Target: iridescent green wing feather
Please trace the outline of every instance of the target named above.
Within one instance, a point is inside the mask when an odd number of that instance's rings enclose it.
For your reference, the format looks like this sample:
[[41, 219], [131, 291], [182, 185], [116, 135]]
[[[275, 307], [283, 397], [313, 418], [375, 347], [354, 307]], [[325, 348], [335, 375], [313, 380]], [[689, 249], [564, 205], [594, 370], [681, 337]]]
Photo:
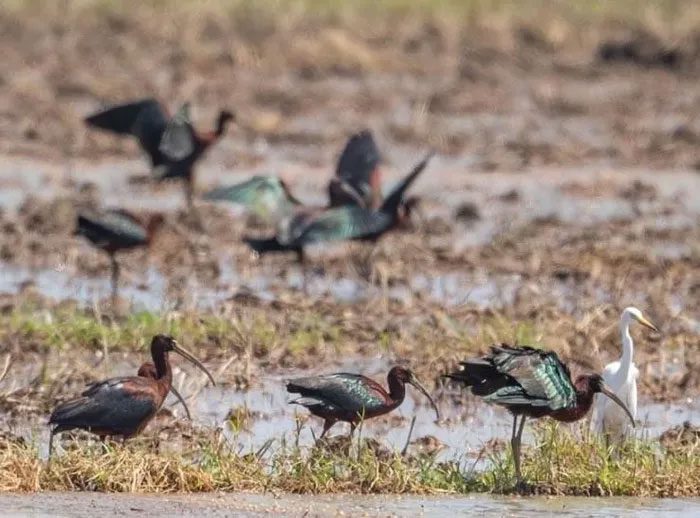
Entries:
[[519, 387], [511, 385], [502, 388], [485, 398], [501, 404], [525, 404], [537, 406], [546, 406], [554, 410], [566, 408], [574, 404], [576, 400], [576, 391], [571, 381], [569, 372], [565, 365], [560, 361], [556, 353], [543, 351], [528, 347], [516, 347], [502, 346], [493, 348], [493, 354], [491, 360], [498, 371], [511, 377], [518, 383]]
[[278, 216], [291, 211], [295, 204], [289, 200], [286, 192], [279, 178], [271, 176], [255, 176], [248, 180], [235, 185], [213, 189], [204, 195], [204, 199], [211, 201], [225, 201], [244, 206], [251, 212], [262, 218], [269, 218], [273, 215]]
[[162, 154], [170, 160], [175, 162], [183, 160], [191, 155], [194, 151], [195, 144], [194, 131], [190, 122], [189, 103], [185, 103], [168, 123], [163, 134], [159, 145], [159, 149]]
[[359, 239], [383, 232], [391, 225], [392, 221], [390, 216], [381, 212], [368, 210], [358, 206], [345, 206], [323, 211], [306, 224], [298, 234], [298, 243], [303, 244], [310, 244], [318, 242]]
[[330, 375], [291, 380], [288, 385], [288, 390], [302, 394], [308, 404], [311, 399], [344, 411], [356, 413], [381, 407], [386, 402], [376, 387], [376, 383], [361, 375], [346, 373], [338, 373]]
[[146, 243], [148, 238], [146, 230], [132, 215], [120, 210], [110, 210], [101, 212], [87, 212], [79, 214], [77, 220], [78, 227], [77, 232], [83, 235], [99, 247], [112, 246], [127, 247], [138, 246]]

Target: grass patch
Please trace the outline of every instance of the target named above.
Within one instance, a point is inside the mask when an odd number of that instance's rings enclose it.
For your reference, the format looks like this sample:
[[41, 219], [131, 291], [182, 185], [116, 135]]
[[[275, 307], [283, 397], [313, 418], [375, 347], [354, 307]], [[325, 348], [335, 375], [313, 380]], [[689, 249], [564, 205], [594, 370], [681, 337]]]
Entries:
[[[192, 440], [177, 451], [160, 452], [143, 438], [121, 446], [75, 444], [48, 464], [38, 458], [36, 447], [4, 437], [0, 439], [0, 491], [79, 490], [118, 492], [140, 492], [279, 491], [298, 493], [365, 493], [462, 494], [472, 492], [508, 493], [513, 489], [512, 462], [509, 453], [493, 453], [484, 472], [466, 472], [457, 462], [440, 462], [432, 455], [403, 456], [370, 440], [351, 444], [343, 437], [332, 438], [323, 448], [299, 448], [281, 439], [275, 447], [245, 454], [229, 449], [219, 435], [214, 433]], [[630, 496], [664, 497], [673, 496], [698, 496], [700, 492], [700, 443], [686, 444], [678, 448], [661, 445], [657, 442], [632, 442], [614, 453], [596, 440], [577, 438], [569, 431], [550, 422], [538, 427], [534, 446], [526, 450], [523, 471], [534, 493], [563, 495]]]
[[[532, 492], [540, 494], [592, 496], [640, 496], [663, 497], [692, 496], [700, 495], [700, 442], [661, 445], [655, 441], [630, 441], [620, 448], [607, 447], [599, 438], [589, 435], [582, 425], [575, 433], [570, 429], [549, 420], [538, 424], [535, 436], [535, 445], [525, 450], [523, 461], [523, 476], [531, 485]], [[508, 453], [491, 456], [492, 467], [478, 477], [476, 489], [481, 491], [500, 492], [510, 492], [513, 482], [512, 458]]]
[[[148, 346], [153, 335], [160, 333], [170, 334], [205, 361], [218, 363], [223, 367], [217, 380], [245, 387], [259, 375], [278, 369], [305, 369], [326, 365], [331, 372], [342, 358], [382, 355], [391, 363], [407, 363], [429, 387], [438, 382], [439, 374], [455, 367], [458, 361], [484, 353], [491, 344], [503, 342], [538, 346], [555, 351], [576, 370], [592, 370], [600, 351], [586, 348], [586, 354], [579, 353], [583, 344], [596, 343], [600, 350], [607, 348], [611, 357], [619, 354], [619, 340], [614, 325], [618, 317], [610, 308], [593, 308], [578, 320], [551, 308], [545, 308], [536, 315], [522, 315], [505, 308], [502, 312], [467, 308], [443, 309], [435, 308], [390, 315], [373, 313], [372, 308], [359, 309], [318, 303], [308, 307], [239, 305], [211, 313], [173, 311], [161, 313], [139, 312], [120, 317], [111, 317], [92, 310], [57, 305], [39, 306], [25, 301], [0, 314], [0, 354], [10, 355], [13, 365], [31, 362], [44, 362], [49, 384], [54, 372], [60, 372], [63, 387], [86, 362], [85, 374], [104, 375], [94, 371], [94, 364], [112, 354], [135, 353], [135, 364], [148, 360]], [[639, 352], [636, 361], [643, 369], [647, 362], [657, 361], [658, 349]], [[676, 338], [668, 334], [666, 349], [686, 340], [685, 334]], [[658, 393], [654, 378], [646, 377], [641, 382], [647, 382]]]

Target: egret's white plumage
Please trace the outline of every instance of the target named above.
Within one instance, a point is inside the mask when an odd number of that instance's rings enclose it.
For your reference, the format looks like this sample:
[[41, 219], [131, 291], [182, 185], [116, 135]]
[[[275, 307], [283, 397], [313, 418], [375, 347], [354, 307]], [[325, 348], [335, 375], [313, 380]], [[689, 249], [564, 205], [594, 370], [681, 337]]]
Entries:
[[[619, 360], [609, 363], [605, 368], [602, 375], [605, 382], [627, 407], [635, 419], [637, 418], [637, 380], [639, 372], [633, 360], [634, 344], [630, 334], [630, 325], [635, 321], [653, 330], [658, 331], [656, 327], [644, 317], [641, 311], [634, 307], [627, 307], [622, 313], [620, 323], [620, 329], [622, 340], [622, 355]], [[596, 395], [591, 420], [591, 430], [596, 433], [605, 434], [612, 440], [619, 441], [625, 438], [631, 431], [629, 419], [616, 405], [610, 405], [607, 398]]]

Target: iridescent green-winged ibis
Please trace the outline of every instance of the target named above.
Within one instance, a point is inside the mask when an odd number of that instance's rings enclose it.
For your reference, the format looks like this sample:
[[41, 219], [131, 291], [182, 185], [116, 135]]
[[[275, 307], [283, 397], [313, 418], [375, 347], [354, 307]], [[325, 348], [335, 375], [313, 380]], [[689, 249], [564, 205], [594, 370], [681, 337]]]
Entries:
[[404, 195], [407, 190], [425, 168], [432, 156], [431, 152], [405, 177], [383, 202], [379, 210], [372, 210], [358, 205], [348, 205], [327, 209], [321, 209], [297, 212], [294, 216], [280, 223], [276, 236], [264, 239], [245, 237], [244, 241], [258, 254], [273, 252], [295, 252], [300, 262], [304, 262], [304, 247], [311, 244], [327, 241], [344, 240], [355, 240], [374, 241], [409, 218], [413, 204], [404, 202]]
[[525, 346], [515, 347], [504, 344], [491, 348], [491, 353], [486, 357], [460, 362], [460, 370], [445, 376], [471, 387], [472, 394], [479, 396], [489, 403], [506, 407], [513, 415], [513, 428], [511, 440], [517, 483], [521, 486], [520, 455], [521, 439], [526, 418], [539, 418], [547, 416], [562, 422], [574, 422], [584, 417], [591, 407], [595, 393], [603, 393], [623, 409], [634, 425], [634, 419], [625, 405], [610, 389], [599, 374], [580, 375], [573, 383], [568, 367], [560, 361], [556, 353]]
[[151, 215], [145, 225], [129, 212], [119, 209], [94, 212], [85, 212], [78, 215], [76, 228], [74, 234], [83, 236], [87, 239], [96, 247], [105, 251], [110, 257], [112, 272], [112, 304], [116, 304], [118, 292], [118, 284], [120, 271], [118, 262], [115, 254], [120, 251], [149, 246], [158, 230], [164, 222], [164, 217], [160, 214]]
[[[370, 132], [366, 130], [352, 136], [348, 141], [337, 163], [336, 174], [328, 184], [329, 202], [326, 208], [353, 205], [369, 208], [379, 208], [382, 200], [379, 169], [380, 158], [378, 149]], [[301, 202], [293, 195], [286, 181], [279, 177], [258, 175], [238, 184], [216, 188], [206, 193], [202, 198], [208, 201], [224, 201], [245, 206], [248, 211], [265, 221], [278, 223], [301, 213], [306, 214], [321, 211], [321, 207], [302, 206]]]
[[204, 195], [203, 199], [210, 201], [224, 201], [245, 206], [248, 211], [264, 221], [271, 223], [279, 222], [294, 212], [297, 208], [301, 207], [301, 203], [292, 193], [286, 181], [276, 176], [269, 176], [257, 175], [243, 182], [234, 185], [215, 188]]
[[177, 178], [183, 181], [188, 208], [192, 208], [194, 188], [194, 165], [207, 149], [223, 135], [229, 122], [235, 120], [234, 114], [227, 110], [221, 110], [216, 121], [215, 130], [208, 132], [197, 132], [191, 122], [188, 103], [183, 104], [174, 117], [170, 118], [165, 108], [155, 99], [145, 99], [110, 107], [87, 117], [85, 121], [88, 125], [115, 133], [135, 136], [150, 159], [157, 180]]
[[426, 396], [435, 410], [436, 416], [439, 420], [438, 409], [428, 392], [416, 378], [412, 371], [403, 367], [395, 366], [387, 374], [388, 392], [380, 384], [369, 378], [359, 374], [341, 373], [294, 379], [287, 382], [287, 392], [302, 396], [289, 402], [304, 406], [314, 415], [324, 419], [323, 430], [319, 438], [323, 438], [330, 428], [338, 421], [351, 423], [351, 435], [361, 420], [386, 414], [401, 405], [405, 397], [405, 384], [411, 384]]
[[181, 347], [172, 337], [164, 335], [155, 335], [151, 343], [151, 354], [155, 368], [155, 377], [145, 376], [118, 377], [91, 384], [79, 397], [63, 403], [56, 407], [50, 416], [49, 423], [52, 427], [50, 436], [49, 453], [50, 458], [53, 448], [53, 439], [55, 434], [75, 429], [82, 429], [96, 434], [102, 438], [109, 436], [121, 436], [124, 440], [140, 433], [161, 407], [168, 393], [172, 388], [172, 372], [168, 356], [169, 351], [176, 352], [198, 367], [215, 383], [210, 373], [192, 354]]

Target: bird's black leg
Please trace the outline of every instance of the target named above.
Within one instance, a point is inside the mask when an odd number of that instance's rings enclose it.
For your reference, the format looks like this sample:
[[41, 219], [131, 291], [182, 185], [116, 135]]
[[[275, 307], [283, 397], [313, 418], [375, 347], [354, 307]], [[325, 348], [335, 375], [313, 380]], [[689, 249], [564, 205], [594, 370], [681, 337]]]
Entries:
[[298, 248], [296, 251], [297, 256], [297, 260], [301, 267], [302, 271], [302, 288], [305, 295], [308, 295], [307, 263], [303, 248]]
[[321, 434], [318, 438], [316, 442], [320, 442], [329, 430], [335, 423], [335, 421], [331, 420], [325, 420], [324, 422], [323, 429]]
[[118, 295], [118, 286], [120, 271], [118, 262], [114, 253], [110, 253], [110, 257], [112, 273], [111, 277], [112, 287], [112, 293], [111, 295], [113, 308], [116, 307]]
[[204, 228], [203, 222], [199, 213], [194, 204], [194, 179], [190, 177], [184, 180], [184, 187], [187, 210], [191, 217], [196, 229], [203, 232]]
[[50, 462], [52, 457], [53, 451], [53, 442], [55, 433], [56, 433], [54, 429], [51, 429], [50, 434], [49, 445], [48, 458], [48, 462]]
[[190, 178], [184, 178], [184, 191], [187, 209], [191, 213], [193, 212], [194, 202], [194, 197], [193, 180]]
[[517, 420], [517, 415], [514, 419], [514, 434], [512, 442], [512, 446], [514, 461], [516, 480], [516, 486], [520, 489], [523, 485], [520, 460], [522, 435], [526, 418], [526, 416], [522, 416], [520, 422], [516, 435], [515, 433], [515, 424]]

